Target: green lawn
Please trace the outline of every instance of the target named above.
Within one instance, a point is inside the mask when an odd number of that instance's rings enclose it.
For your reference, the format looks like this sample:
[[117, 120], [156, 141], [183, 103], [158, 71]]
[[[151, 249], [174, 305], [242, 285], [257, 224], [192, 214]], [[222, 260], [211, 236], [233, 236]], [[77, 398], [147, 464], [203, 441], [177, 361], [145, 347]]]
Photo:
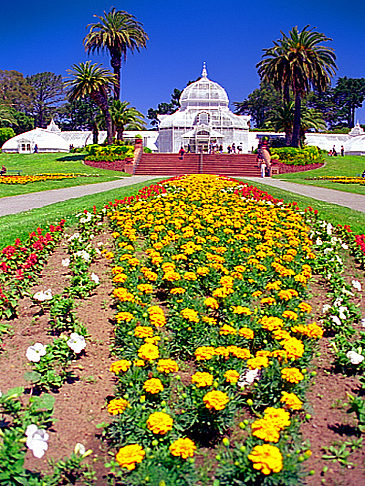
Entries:
[[31, 183], [24, 185], [0, 185], [0, 197], [10, 196], [54, 189], [62, 188], [114, 180], [129, 175], [119, 171], [104, 170], [87, 166], [82, 163], [84, 156], [79, 154], [56, 153], [48, 154], [8, 154], [0, 153], [0, 166], [4, 165], [8, 170], [15, 169], [22, 170], [22, 175], [29, 175], [47, 173], [71, 173], [96, 174], [99, 176], [93, 177], [78, 177], [74, 179], [55, 181], [47, 181]]
[[24, 242], [30, 233], [38, 227], [46, 228], [51, 224], [57, 223], [62, 219], [66, 219], [66, 226], [73, 226], [77, 220], [75, 216], [85, 209], [92, 210], [94, 204], [99, 211], [107, 202], [117, 199], [122, 199], [126, 196], [136, 194], [138, 190], [147, 185], [154, 184], [159, 180], [157, 178], [146, 183], [140, 183], [133, 185], [100, 193], [73, 199], [44, 207], [11, 215], [0, 217], [0, 250], [4, 247], [14, 243], [15, 239], [19, 237]]
[[359, 194], [365, 194], [365, 187], [355, 184], [343, 184], [331, 182], [307, 180], [305, 179], [309, 177], [330, 176], [344, 176], [353, 177], [362, 174], [365, 168], [365, 156], [357, 156], [331, 157], [325, 156], [326, 165], [321, 168], [309, 171], [288, 174], [284, 174], [273, 177], [291, 182], [328, 188], [341, 191]]

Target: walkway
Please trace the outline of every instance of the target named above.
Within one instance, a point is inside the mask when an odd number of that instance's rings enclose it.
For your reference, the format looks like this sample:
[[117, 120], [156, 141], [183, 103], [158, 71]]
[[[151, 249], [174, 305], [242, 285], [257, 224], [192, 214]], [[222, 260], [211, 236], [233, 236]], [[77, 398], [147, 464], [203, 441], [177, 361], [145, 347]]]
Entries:
[[121, 178], [117, 180], [113, 181], [72, 187], [39, 192], [15, 196], [0, 198], [0, 217], [42, 207], [71, 199], [103, 192], [151, 180], [156, 178], [156, 176], [149, 176], [136, 176]]
[[243, 179], [251, 181], [255, 184], [258, 183], [263, 184], [304, 196], [345, 207], [365, 213], [365, 195], [356, 194], [320, 187], [288, 182], [277, 179], [252, 177], [246, 177]]
[[[42, 207], [55, 203], [64, 201], [71, 199], [102, 192], [143, 182], [147, 182], [157, 177], [155, 176], [141, 175], [118, 179], [114, 181], [106, 182], [40, 192], [3, 198], [0, 198], [0, 217], [11, 214], [15, 214], [24, 211]], [[365, 213], [365, 195], [361, 195], [313, 186], [305, 185], [283, 181], [277, 179], [252, 177], [245, 177], [245, 179], [256, 183], [264, 184], [287, 191], [345, 207]]]

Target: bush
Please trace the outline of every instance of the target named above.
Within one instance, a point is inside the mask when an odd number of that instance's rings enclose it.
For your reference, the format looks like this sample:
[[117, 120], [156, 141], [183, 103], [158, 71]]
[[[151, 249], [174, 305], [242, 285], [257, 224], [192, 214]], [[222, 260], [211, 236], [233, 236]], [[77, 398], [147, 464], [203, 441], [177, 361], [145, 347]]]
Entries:
[[147, 147], [144, 147], [143, 150], [144, 153], [152, 153], [152, 150]]
[[129, 145], [108, 145], [104, 146], [97, 144], [92, 144], [85, 147], [87, 154], [85, 158], [86, 160], [97, 161], [104, 161], [113, 162], [117, 160], [123, 160], [134, 156], [134, 147]]
[[15, 133], [13, 129], [11, 128], [0, 128], [0, 146], [2, 146], [6, 141], [15, 136]]
[[324, 161], [323, 157], [319, 148], [314, 146], [307, 146], [302, 149], [290, 147], [276, 148], [271, 148], [271, 157], [277, 159], [281, 162], [290, 165], [304, 165], [316, 163]]

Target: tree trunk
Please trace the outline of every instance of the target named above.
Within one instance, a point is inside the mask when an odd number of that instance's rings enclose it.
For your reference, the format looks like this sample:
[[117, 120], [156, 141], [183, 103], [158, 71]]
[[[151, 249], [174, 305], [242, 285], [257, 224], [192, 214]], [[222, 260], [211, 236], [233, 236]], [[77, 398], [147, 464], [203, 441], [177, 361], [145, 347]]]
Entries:
[[121, 127], [117, 129], [117, 140], [122, 140], [123, 138], [124, 129], [125, 128]]
[[107, 137], [107, 144], [110, 145], [113, 143], [113, 138], [112, 121], [109, 109], [107, 96], [107, 92], [100, 91], [96, 91], [90, 94], [91, 97], [101, 110], [104, 116], [106, 125]]
[[299, 147], [300, 135], [301, 112], [301, 96], [299, 92], [295, 93], [295, 106], [294, 115], [293, 128], [292, 141], [291, 146], [294, 147]]
[[121, 55], [111, 53], [111, 65], [113, 68], [114, 73], [116, 77], [116, 82], [113, 88], [114, 99], [119, 101], [120, 97], [120, 90], [121, 70]]
[[93, 120], [92, 128], [93, 140], [93, 144], [98, 144], [98, 128], [97, 124], [95, 120]]

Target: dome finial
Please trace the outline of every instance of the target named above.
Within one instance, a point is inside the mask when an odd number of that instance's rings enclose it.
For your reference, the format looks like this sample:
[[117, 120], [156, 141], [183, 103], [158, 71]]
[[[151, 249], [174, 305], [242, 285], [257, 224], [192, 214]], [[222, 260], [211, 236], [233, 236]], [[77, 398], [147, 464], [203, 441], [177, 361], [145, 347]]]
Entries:
[[206, 62], [203, 62], [203, 64], [202, 77], [207, 77]]

